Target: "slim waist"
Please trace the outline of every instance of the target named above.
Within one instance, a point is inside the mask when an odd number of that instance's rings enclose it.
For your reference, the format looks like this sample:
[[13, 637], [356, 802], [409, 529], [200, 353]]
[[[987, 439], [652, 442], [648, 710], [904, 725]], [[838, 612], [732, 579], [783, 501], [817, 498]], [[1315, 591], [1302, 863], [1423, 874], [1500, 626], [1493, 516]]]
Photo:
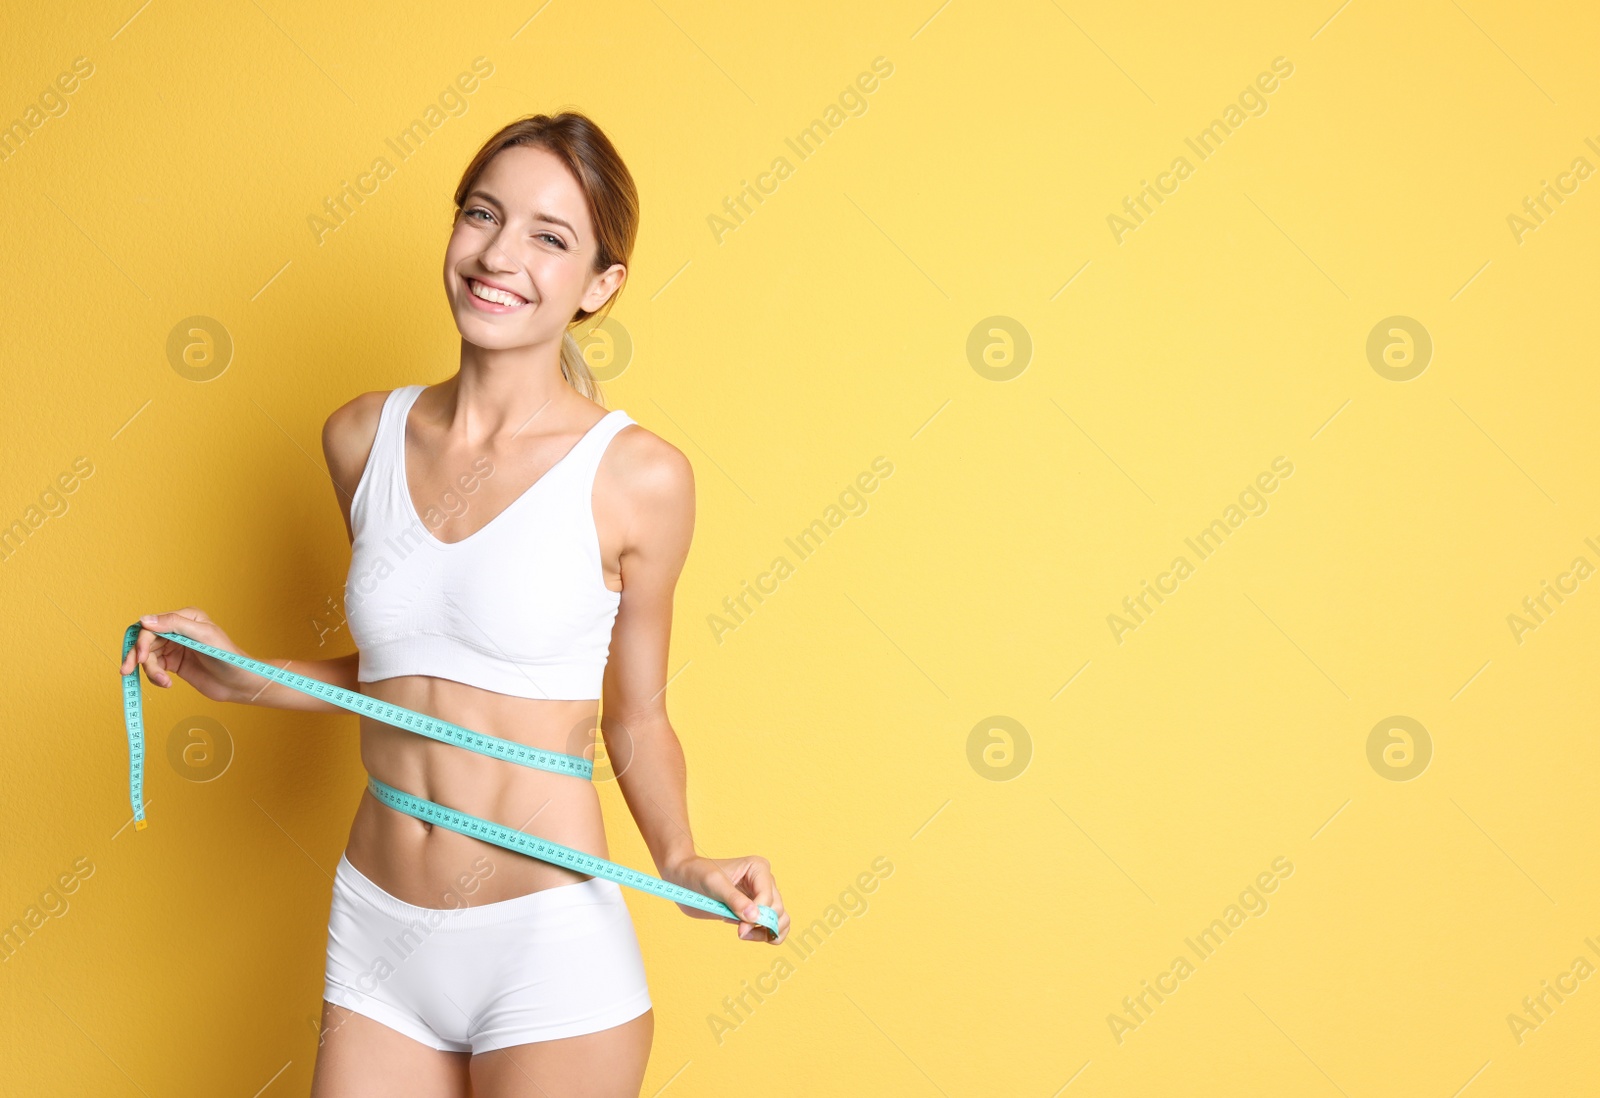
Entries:
[[[461, 928], [495, 925], [514, 920], [569, 917], [565, 914], [580, 908], [626, 908], [619, 884], [596, 877], [574, 883], [550, 887], [503, 900], [480, 904], [459, 903], [455, 906], [437, 908], [415, 905], [396, 897], [359, 871], [342, 853], [335, 875], [335, 887], [357, 900], [371, 905], [396, 920], [410, 923], [425, 922], [436, 928], [452, 927]], [[451, 893], [449, 898], [460, 900], [459, 894]]]

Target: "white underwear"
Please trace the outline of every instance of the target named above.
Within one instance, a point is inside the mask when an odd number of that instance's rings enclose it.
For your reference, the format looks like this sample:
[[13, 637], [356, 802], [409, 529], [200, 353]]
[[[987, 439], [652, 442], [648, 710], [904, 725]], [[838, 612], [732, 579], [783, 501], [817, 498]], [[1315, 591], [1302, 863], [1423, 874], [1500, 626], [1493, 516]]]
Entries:
[[363, 875], [342, 855], [336, 872], [328, 928], [324, 999], [363, 1015], [435, 1049], [477, 1054], [517, 1044], [557, 1039], [607, 1029], [633, 1019], [652, 1008], [640, 948], [619, 884], [599, 878], [545, 889], [498, 902], [447, 909], [423, 908], [396, 898]]

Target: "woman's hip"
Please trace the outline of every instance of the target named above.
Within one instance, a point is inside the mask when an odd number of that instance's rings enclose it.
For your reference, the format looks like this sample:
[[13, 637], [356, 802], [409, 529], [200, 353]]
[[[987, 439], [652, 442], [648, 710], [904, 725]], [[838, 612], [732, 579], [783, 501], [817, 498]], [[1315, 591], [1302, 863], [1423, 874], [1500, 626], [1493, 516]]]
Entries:
[[370, 1015], [440, 1047], [479, 1052], [506, 1045], [576, 1035], [620, 1024], [650, 1008], [643, 961], [632, 922], [619, 885], [596, 877], [493, 902], [441, 908], [414, 905], [383, 889], [341, 856], [330, 906], [325, 998]]

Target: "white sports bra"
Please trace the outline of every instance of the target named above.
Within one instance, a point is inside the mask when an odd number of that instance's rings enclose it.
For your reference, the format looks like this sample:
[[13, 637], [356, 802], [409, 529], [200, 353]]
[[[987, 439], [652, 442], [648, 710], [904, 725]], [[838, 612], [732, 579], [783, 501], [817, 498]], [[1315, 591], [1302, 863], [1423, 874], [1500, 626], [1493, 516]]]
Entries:
[[[536, 699], [599, 699], [620, 594], [606, 587], [592, 505], [592, 491], [598, 463], [610, 439], [634, 421], [620, 409], [609, 411], [551, 469], [484, 526], [457, 543], [436, 540], [413, 504], [405, 472], [405, 429], [409, 411], [425, 384], [396, 388], [384, 402], [372, 450], [351, 501], [352, 555], [345, 590], [345, 616], [359, 650], [358, 681], [369, 682], [404, 675], [422, 675], [457, 681], [499, 693]], [[470, 493], [453, 494], [438, 510], [470, 500]], [[457, 481], [464, 487], [474, 481], [470, 474]]]

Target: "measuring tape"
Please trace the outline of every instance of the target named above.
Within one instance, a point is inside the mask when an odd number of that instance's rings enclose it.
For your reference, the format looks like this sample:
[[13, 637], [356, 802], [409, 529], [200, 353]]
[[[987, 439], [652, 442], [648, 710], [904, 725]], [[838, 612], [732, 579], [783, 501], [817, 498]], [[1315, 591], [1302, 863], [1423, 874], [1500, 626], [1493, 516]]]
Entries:
[[[592, 780], [592, 763], [585, 758], [539, 749], [482, 733], [200, 642], [177, 633], [157, 632], [162, 637], [340, 707], [435, 740], [522, 765]], [[388, 785], [368, 774], [368, 788], [383, 804], [423, 821], [557, 865], [611, 881], [720, 916], [742, 921], [742, 917], [721, 901], [630, 868], [413, 795]], [[124, 716], [129, 748], [130, 797], [136, 831], [147, 828], [142, 793], [144, 778], [144, 729], [138, 664], [123, 679]], [[777, 912], [765, 905], [758, 905], [758, 923], [778, 935]], [[142, 626], [136, 621], [125, 630], [122, 652], [124, 659], [137, 641]]]

